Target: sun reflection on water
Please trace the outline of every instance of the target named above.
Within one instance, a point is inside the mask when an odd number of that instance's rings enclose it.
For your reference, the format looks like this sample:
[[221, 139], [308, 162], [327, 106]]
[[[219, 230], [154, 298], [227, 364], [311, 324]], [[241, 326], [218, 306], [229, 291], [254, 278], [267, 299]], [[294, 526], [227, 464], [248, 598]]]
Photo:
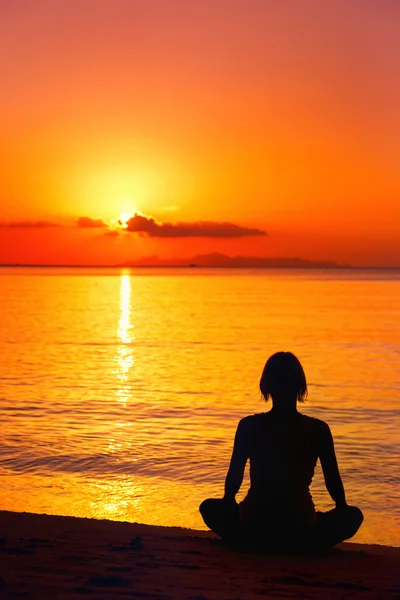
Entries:
[[141, 519], [142, 509], [143, 489], [141, 485], [133, 484], [131, 476], [121, 475], [115, 478], [92, 480], [89, 485], [90, 507], [90, 512], [98, 518], [117, 520], [129, 520], [134, 513], [136, 519]]
[[134, 362], [131, 346], [134, 337], [132, 333], [133, 326], [131, 322], [131, 278], [129, 274], [124, 273], [121, 275], [120, 288], [120, 315], [117, 333], [119, 340], [119, 344], [117, 349], [116, 360], [118, 366], [116, 371], [116, 375], [119, 381], [116, 394], [119, 402], [126, 406], [127, 402], [131, 395], [132, 388], [129, 382], [129, 372]]

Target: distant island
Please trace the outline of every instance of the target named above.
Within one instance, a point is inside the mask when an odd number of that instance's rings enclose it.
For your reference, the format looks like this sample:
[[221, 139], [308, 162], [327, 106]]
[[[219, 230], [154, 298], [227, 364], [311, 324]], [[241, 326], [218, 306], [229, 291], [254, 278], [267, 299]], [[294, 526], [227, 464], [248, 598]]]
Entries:
[[211, 253], [194, 256], [189, 258], [174, 258], [162, 259], [155, 255], [138, 259], [118, 265], [120, 267], [192, 267], [237, 268], [322, 268], [326, 269], [339, 268], [349, 268], [349, 265], [342, 265], [332, 261], [313, 261], [297, 257], [286, 258], [282, 257], [233, 256], [232, 257], [221, 253]]

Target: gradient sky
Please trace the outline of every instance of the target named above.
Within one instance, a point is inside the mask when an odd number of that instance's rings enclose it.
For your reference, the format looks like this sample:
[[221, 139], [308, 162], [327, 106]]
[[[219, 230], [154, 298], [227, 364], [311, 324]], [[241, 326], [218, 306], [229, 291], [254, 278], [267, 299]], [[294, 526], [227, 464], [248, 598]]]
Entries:
[[[295, 256], [317, 260], [332, 260], [359, 265], [400, 265], [400, 3], [396, 0], [189, 0], [2, 0], [0, 10], [0, 262], [91, 263], [111, 264], [149, 255], [183, 256], [216, 251], [232, 255]], [[145, 216], [123, 229], [116, 223], [121, 212], [131, 216], [138, 210]], [[100, 220], [97, 227], [76, 225], [81, 216]]]

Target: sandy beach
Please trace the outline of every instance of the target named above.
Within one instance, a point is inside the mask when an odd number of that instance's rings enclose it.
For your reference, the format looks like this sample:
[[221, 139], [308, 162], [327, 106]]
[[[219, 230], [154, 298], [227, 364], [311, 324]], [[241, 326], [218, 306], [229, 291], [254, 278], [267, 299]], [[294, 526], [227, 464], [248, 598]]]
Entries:
[[92, 599], [145, 598], [157, 600], [183, 599], [198, 600], [249, 600], [261, 597], [275, 598], [334, 599], [345, 598], [400, 599], [400, 548], [345, 543], [325, 556], [267, 555], [237, 550], [227, 547], [210, 532], [118, 522], [2, 511], [0, 515], [0, 597], [5, 600], [9, 598], [60, 599], [88, 598]]

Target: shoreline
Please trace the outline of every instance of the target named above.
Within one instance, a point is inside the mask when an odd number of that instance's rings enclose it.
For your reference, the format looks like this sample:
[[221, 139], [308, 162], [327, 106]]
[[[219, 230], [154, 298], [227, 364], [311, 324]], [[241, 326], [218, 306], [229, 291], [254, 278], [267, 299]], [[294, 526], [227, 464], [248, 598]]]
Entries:
[[0, 511], [0, 597], [4, 599], [20, 597], [44, 600], [57, 599], [95, 598], [99, 600], [126, 598], [148, 598], [156, 600], [205, 600], [230, 599], [251, 600], [265, 595], [269, 598], [318, 599], [327, 598], [400, 599], [400, 585], [398, 567], [400, 560], [400, 547], [346, 543], [323, 555], [291, 555], [265, 554], [235, 549], [224, 544], [211, 532], [198, 530], [83, 518]]

